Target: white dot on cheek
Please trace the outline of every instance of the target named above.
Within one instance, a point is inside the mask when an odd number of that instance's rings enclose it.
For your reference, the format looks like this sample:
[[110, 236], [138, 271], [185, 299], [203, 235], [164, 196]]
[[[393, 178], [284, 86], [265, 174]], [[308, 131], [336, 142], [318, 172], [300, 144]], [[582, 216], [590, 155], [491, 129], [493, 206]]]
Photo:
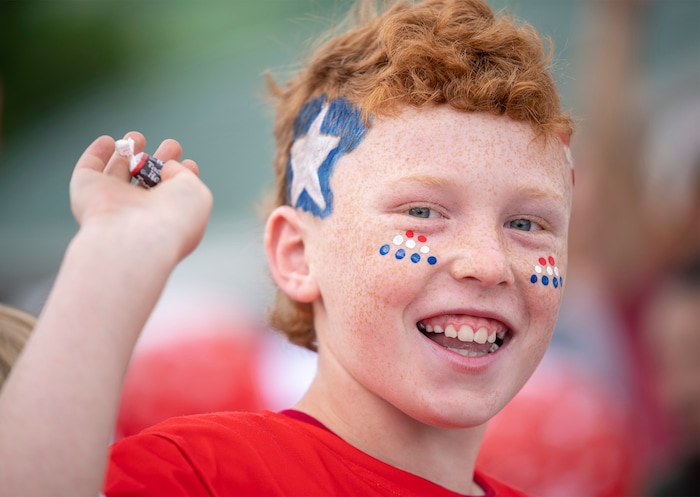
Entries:
[[556, 276], [559, 276], [559, 272], [558, 267], [554, 267], [554, 272]]
[[420, 248], [420, 252], [424, 254], [430, 253], [429, 252], [430, 250], [428, 246], [423, 246]]
[[403, 237], [400, 235], [398, 235], [394, 237], [393, 242], [396, 245], [401, 245], [403, 242]]
[[535, 268], [535, 272], [539, 274], [543, 273], [542, 272], [542, 268], [538, 265], [536, 265]]
[[406, 241], [406, 247], [410, 248], [414, 248], [416, 246], [416, 242], [414, 240], [410, 239]]
[[553, 272], [552, 268], [551, 267], [547, 267], [547, 271], [548, 275], [552, 276]]

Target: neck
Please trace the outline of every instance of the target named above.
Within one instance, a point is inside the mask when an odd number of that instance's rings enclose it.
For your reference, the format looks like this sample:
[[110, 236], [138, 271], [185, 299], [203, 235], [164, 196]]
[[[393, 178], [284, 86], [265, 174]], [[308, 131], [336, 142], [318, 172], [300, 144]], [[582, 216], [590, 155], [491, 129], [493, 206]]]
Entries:
[[472, 428], [447, 428], [432, 426], [415, 419], [366, 389], [338, 370], [323, 363], [319, 355], [319, 370], [309, 389], [294, 408], [314, 417], [347, 442], [373, 457], [393, 466], [426, 479], [455, 492], [470, 495], [480, 495], [484, 492], [473, 482], [473, 475], [477, 454], [485, 429], [485, 425]]

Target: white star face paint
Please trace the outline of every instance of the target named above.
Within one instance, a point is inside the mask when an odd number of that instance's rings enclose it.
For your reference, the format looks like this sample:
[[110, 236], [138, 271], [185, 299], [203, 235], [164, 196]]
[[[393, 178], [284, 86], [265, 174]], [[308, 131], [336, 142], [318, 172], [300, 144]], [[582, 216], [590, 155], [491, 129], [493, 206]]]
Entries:
[[393, 247], [395, 250], [393, 254], [395, 260], [400, 261], [407, 257], [412, 263], [417, 264], [424, 260], [430, 265], [435, 265], [438, 261], [436, 256], [432, 255], [426, 255], [430, 253], [430, 249], [427, 243], [427, 237], [423, 235], [416, 235], [414, 231], [409, 230], [401, 234], [394, 236], [391, 242], [382, 245], [379, 250], [380, 255], [385, 256], [390, 254]]
[[294, 125], [295, 136], [287, 168], [288, 198], [291, 205], [323, 218], [332, 212], [332, 192], [330, 186], [330, 180], [335, 164], [339, 158], [355, 149], [363, 139], [366, 129], [362, 121], [361, 112], [344, 98], [327, 101], [324, 94], [306, 104], [297, 116]]
[[116, 140], [116, 149], [120, 155], [128, 158], [130, 162], [130, 173], [136, 180], [137, 184], [145, 188], [150, 188], [158, 184], [161, 180], [160, 173], [164, 163], [158, 159], [142, 152], [138, 154], [134, 155], [134, 142], [132, 138]]

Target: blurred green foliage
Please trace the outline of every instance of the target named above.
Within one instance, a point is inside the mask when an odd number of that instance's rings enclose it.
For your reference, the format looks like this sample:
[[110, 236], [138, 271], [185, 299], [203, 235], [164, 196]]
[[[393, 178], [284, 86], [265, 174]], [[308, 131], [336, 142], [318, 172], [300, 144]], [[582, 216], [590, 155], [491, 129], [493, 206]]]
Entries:
[[133, 70], [157, 56], [160, 51], [180, 46], [183, 51], [193, 50], [192, 43], [204, 43], [224, 31], [273, 20], [299, 16], [309, 10], [310, 1], [280, 0], [251, 1], [129, 0], [1, 0], [0, 5], [0, 80], [2, 84], [2, 116], [0, 132], [3, 139], [9, 139], [57, 102], [72, 95], [78, 95], [97, 81], [113, 73]]

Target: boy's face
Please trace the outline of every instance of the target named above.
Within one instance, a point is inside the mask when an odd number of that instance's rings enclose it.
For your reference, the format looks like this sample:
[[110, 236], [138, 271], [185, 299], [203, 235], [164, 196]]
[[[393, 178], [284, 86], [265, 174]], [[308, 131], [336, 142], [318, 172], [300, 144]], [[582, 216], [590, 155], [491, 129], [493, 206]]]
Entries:
[[351, 388], [371, 402], [387, 402], [422, 423], [447, 427], [475, 426], [488, 420], [518, 392], [543, 356], [551, 336], [566, 279], [567, 237], [572, 194], [571, 173], [562, 144], [553, 140], [546, 145], [536, 139], [529, 125], [488, 114], [459, 112], [445, 105], [421, 109], [407, 108], [398, 116], [377, 118], [357, 149], [339, 159], [330, 181], [333, 198], [333, 210], [325, 219], [302, 214], [307, 229], [305, 256], [321, 296], [313, 302], [319, 349], [319, 371], [340, 389]]

